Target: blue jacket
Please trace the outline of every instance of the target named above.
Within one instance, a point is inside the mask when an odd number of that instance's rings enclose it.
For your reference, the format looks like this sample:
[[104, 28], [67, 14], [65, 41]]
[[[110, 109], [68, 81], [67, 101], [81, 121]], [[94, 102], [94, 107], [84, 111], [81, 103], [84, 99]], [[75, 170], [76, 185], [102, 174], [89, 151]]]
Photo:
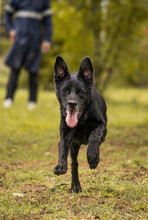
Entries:
[[[39, 69], [40, 65], [40, 49], [42, 38], [46, 41], [51, 42], [52, 38], [52, 24], [50, 4], [49, 0], [12, 0], [5, 6], [6, 16], [6, 27], [10, 33], [11, 30], [16, 30], [16, 35], [15, 40], [6, 58], [5, 63], [12, 68], [19, 69], [23, 66], [30, 72], [37, 73]], [[44, 27], [44, 37], [43, 32], [42, 23]]]

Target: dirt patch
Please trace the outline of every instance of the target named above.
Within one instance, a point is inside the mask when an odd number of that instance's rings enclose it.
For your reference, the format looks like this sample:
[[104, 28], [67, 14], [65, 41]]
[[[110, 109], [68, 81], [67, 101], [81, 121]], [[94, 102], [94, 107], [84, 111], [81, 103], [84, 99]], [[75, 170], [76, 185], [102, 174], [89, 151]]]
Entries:
[[26, 168], [33, 169], [31, 168], [45, 167], [49, 167], [49, 163], [47, 162], [42, 162], [44, 161], [40, 162], [41, 161], [37, 162], [39, 161], [35, 162], [25, 162], [17, 161], [19, 162], [11, 161], [13, 162], [5, 163], [0, 163], [0, 167], [3, 168], [3, 169], [9, 171], [7, 170], [12, 170], [23, 169], [24, 167]]
[[36, 193], [41, 193], [47, 190], [47, 187], [44, 185], [29, 184], [27, 184], [23, 185], [24, 194], [25, 193], [29, 193], [27, 192]]
[[144, 178], [148, 175], [148, 169], [143, 166], [137, 168], [129, 167], [124, 168], [124, 174], [121, 175], [121, 179], [124, 180], [126, 180], [138, 182], [142, 182]]

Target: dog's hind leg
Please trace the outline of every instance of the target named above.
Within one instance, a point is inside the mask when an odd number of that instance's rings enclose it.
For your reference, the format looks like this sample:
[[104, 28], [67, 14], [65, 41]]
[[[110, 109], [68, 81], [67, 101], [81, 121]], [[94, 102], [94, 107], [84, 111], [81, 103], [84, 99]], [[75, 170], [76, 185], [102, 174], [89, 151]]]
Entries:
[[99, 126], [94, 130], [92, 131], [89, 137], [89, 142], [87, 150], [87, 158], [89, 165], [91, 169], [95, 169], [97, 166], [99, 162], [99, 147], [101, 143], [105, 140], [105, 137], [107, 132], [105, 124], [103, 124]]
[[78, 172], [78, 165], [77, 158], [79, 151], [80, 145], [76, 143], [72, 143], [70, 147], [70, 153], [72, 162], [71, 165], [72, 180], [71, 187], [71, 192], [73, 192], [77, 193], [82, 191], [79, 179]]

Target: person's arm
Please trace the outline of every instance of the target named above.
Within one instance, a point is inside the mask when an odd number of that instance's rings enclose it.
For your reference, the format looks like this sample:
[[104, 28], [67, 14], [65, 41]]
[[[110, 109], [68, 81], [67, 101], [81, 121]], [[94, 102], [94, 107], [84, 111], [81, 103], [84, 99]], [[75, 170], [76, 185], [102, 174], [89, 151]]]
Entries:
[[10, 36], [10, 39], [13, 43], [16, 33], [15, 29], [14, 27], [12, 18], [14, 13], [16, 10], [17, 4], [16, 6], [15, 0], [11, 0], [5, 7], [5, 14], [6, 12], [5, 17], [5, 25], [8, 31]]
[[49, 51], [50, 49], [51, 44], [52, 40], [52, 15], [51, 17], [52, 13], [51, 8], [50, 9], [50, 4], [48, 0], [45, 0], [44, 7], [42, 13], [42, 18], [43, 24], [45, 28], [45, 37], [43, 42], [41, 46], [42, 50], [45, 52]]

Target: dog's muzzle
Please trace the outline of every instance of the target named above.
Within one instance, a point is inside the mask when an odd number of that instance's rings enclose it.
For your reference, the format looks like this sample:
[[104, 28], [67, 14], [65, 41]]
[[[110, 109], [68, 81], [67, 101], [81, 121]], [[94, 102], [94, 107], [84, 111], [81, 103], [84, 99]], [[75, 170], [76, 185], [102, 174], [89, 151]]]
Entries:
[[66, 112], [66, 120], [65, 120], [68, 127], [72, 128], [76, 127], [76, 126], [78, 122], [79, 112], [78, 107], [76, 102], [72, 100], [68, 101]]
[[68, 109], [73, 110], [76, 108], [77, 104], [75, 101], [70, 100], [69, 102], [68, 100]]

